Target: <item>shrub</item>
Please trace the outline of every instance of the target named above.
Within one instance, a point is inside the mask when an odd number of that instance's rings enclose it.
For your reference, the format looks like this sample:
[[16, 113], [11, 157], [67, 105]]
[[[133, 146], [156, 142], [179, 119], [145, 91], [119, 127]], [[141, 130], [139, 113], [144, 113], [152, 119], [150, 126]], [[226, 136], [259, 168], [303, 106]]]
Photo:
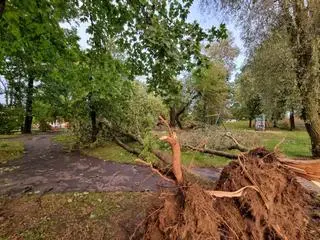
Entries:
[[20, 130], [20, 128], [23, 122], [23, 109], [17, 107], [5, 106], [0, 104], [0, 134], [9, 134], [13, 132], [13, 131]]

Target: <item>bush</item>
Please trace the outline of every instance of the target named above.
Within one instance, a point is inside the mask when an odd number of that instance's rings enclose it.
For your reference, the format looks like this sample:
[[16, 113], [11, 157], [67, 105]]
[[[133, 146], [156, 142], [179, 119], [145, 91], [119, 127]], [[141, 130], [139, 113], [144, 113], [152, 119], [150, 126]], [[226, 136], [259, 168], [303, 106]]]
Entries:
[[0, 134], [9, 134], [13, 132], [13, 131], [17, 131], [21, 129], [20, 128], [23, 122], [23, 109], [16, 107], [5, 106], [0, 104]]

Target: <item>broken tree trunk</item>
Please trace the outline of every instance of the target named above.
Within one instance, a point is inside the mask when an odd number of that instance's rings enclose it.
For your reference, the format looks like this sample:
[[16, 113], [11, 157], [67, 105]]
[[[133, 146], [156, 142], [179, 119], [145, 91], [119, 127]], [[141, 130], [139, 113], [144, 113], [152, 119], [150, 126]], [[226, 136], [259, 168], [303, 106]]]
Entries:
[[235, 145], [232, 145], [232, 146], [227, 149], [229, 150], [236, 149], [242, 152], [247, 152], [251, 149], [249, 149], [243, 145], [238, 142], [237, 139], [234, 138], [230, 133], [226, 133], [225, 136], [226, 136], [232, 140], [233, 140], [233, 141]]
[[188, 145], [186, 145], [184, 146], [192, 150], [213, 155], [225, 157], [231, 159], [237, 159], [238, 157], [238, 155], [230, 153], [229, 153], [222, 151], [210, 149], [204, 148], [200, 148]]
[[164, 136], [160, 138], [160, 140], [168, 142], [170, 144], [172, 151], [172, 170], [175, 176], [177, 184], [182, 185], [184, 180], [183, 179], [182, 167], [181, 162], [181, 150], [179, 142], [176, 134], [171, 128], [166, 120], [160, 116], [159, 118], [162, 123], [167, 126], [168, 130], [168, 136]]

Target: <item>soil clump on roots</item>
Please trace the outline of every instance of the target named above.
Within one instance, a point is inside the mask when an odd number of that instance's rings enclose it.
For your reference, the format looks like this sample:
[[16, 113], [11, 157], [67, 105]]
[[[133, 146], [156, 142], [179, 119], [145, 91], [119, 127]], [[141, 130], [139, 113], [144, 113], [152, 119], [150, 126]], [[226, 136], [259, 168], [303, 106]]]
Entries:
[[198, 184], [187, 183], [176, 192], [163, 192], [160, 196], [160, 205], [154, 207], [146, 221], [144, 239], [239, 239], [243, 240], [252, 239], [275, 240], [320, 239], [319, 221], [315, 222], [310, 216], [310, 212], [313, 207], [314, 197], [299, 184], [291, 171], [280, 163], [274, 154], [268, 152], [261, 147], [241, 156], [238, 160], [231, 163], [223, 170], [220, 178], [216, 185], [215, 190], [232, 192], [246, 186], [255, 185], [257, 189], [246, 189], [241, 197], [226, 197], [218, 198], [212, 196]]

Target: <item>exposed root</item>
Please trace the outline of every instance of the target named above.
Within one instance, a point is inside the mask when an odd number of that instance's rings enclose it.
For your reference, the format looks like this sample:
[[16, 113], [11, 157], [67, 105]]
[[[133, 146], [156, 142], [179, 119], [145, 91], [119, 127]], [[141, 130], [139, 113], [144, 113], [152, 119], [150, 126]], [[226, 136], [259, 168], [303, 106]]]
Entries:
[[[310, 209], [312, 198], [308, 192], [297, 182], [294, 175], [284, 166], [278, 160], [275, 155], [262, 149], [258, 149], [241, 156], [238, 161], [233, 161], [223, 171], [215, 189], [211, 191], [207, 191], [195, 184], [187, 184], [176, 192], [161, 193], [162, 205], [159, 211], [147, 219], [144, 239], [239, 239], [243, 240], [256, 239], [278, 239], [283, 240], [288, 239], [320, 239], [320, 231], [311, 223], [308, 213]], [[247, 189], [254, 189], [254, 191], [246, 190]]]

